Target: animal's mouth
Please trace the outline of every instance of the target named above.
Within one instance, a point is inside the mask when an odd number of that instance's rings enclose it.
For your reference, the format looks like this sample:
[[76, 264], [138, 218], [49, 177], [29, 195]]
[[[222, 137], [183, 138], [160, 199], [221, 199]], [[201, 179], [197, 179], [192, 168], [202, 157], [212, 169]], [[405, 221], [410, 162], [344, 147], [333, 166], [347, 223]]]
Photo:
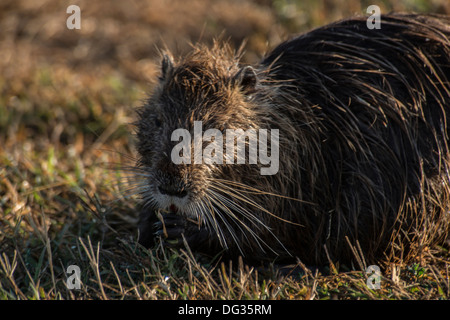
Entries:
[[176, 214], [177, 214], [179, 210], [177, 206], [173, 204], [172, 203], [169, 207], [169, 213]]
[[181, 213], [179, 207], [173, 204], [172, 203], [169, 207], [163, 208], [157, 208], [154, 210], [160, 214], [164, 214], [162, 215], [169, 214], [179, 214]]

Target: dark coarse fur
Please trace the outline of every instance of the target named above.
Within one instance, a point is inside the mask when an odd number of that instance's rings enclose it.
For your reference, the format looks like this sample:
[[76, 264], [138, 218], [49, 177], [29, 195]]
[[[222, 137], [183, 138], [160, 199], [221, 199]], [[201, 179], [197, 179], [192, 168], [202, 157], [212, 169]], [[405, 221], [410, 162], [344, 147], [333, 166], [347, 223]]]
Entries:
[[[167, 54], [163, 60], [161, 81], [147, 102], [139, 111], [137, 126], [138, 149], [140, 160], [136, 169], [143, 201], [139, 227], [141, 244], [151, 247], [158, 236], [168, 245], [185, 238], [191, 248], [214, 255], [223, 249], [230, 257], [242, 255], [249, 260], [281, 261], [298, 258], [305, 263], [321, 264], [329, 260], [347, 262], [354, 258], [349, 244], [359, 245], [366, 261], [406, 259], [419, 254], [427, 247], [444, 240], [449, 230], [450, 188], [448, 137], [450, 98], [450, 18], [443, 16], [391, 14], [381, 16], [381, 29], [367, 29], [365, 17], [344, 20], [314, 30], [279, 45], [254, 68], [238, 66], [238, 57], [225, 45], [215, 44], [211, 49], [198, 45], [190, 55], [175, 63]], [[171, 141], [171, 133], [178, 128], [192, 130], [195, 119], [203, 122], [203, 128], [279, 129], [280, 169], [276, 175], [260, 175], [260, 165], [240, 164], [189, 164], [175, 165], [169, 156], [176, 142]]]

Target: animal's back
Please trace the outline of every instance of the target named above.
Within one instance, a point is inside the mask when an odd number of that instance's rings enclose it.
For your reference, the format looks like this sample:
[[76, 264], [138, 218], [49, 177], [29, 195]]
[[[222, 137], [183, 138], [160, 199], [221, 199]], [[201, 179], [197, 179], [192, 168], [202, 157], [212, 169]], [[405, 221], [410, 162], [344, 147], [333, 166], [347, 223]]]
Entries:
[[[282, 44], [276, 48], [261, 62], [269, 69], [267, 81], [279, 84], [284, 92], [285, 103], [289, 108], [277, 110], [292, 115], [293, 103], [300, 111], [298, 117], [293, 116], [300, 131], [312, 137], [308, 147], [298, 145], [299, 153], [313, 145], [317, 154], [311, 164], [305, 156], [299, 166], [301, 187], [313, 189], [302, 199], [319, 204], [319, 208], [298, 213], [298, 223], [311, 226], [317, 236], [311, 235], [317, 248], [316, 255], [324, 257], [322, 246], [326, 244], [334, 259], [352, 252], [344, 244], [346, 235], [354, 243], [358, 241], [370, 257], [385, 252], [386, 245], [398, 241], [402, 247], [432, 238], [448, 228], [449, 214], [448, 132], [450, 107], [450, 18], [445, 16], [398, 15], [381, 16], [381, 29], [368, 29], [365, 18], [354, 18], [319, 28]], [[305, 119], [304, 109], [314, 114]]]

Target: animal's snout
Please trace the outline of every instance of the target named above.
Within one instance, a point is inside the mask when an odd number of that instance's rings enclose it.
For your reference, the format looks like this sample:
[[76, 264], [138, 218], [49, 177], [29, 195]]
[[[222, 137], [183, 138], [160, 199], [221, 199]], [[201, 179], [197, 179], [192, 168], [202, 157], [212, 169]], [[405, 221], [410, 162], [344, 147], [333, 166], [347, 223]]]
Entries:
[[163, 184], [158, 187], [159, 192], [163, 195], [173, 196], [181, 198], [184, 198], [187, 194], [187, 192], [183, 187], [179, 186]]

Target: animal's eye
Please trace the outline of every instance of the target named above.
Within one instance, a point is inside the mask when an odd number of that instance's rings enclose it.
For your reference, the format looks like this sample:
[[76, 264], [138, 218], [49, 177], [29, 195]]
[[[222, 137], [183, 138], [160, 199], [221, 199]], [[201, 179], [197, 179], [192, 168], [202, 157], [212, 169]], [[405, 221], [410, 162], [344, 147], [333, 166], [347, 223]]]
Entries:
[[154, 123], [156, 127], [160, 127], [162, 125], [162, 121], [160, 117], [155, 117], [154, 119]]

